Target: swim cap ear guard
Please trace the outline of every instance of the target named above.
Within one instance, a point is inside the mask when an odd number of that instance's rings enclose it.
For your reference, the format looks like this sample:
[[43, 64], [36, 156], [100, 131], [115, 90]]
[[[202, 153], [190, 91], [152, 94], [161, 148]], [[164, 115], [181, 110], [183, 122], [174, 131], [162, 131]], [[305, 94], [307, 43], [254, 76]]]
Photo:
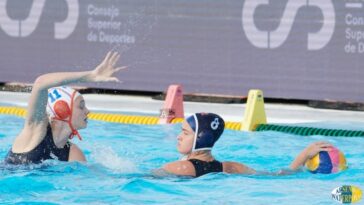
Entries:
[[71, 110], [67, 103], [68, 102], [66, 102], [62, 100], [58, 100], [60, 101], [55, 102], [53, 108], [54, 111], [57, 117], [58, 118], [62, 120], [64, 120], [70, 116], [71, 116]]
[[225, 125], [224, 121], [221, 117], [216, 114], [212, 113], [197, 113], [187, 118], [186, 117], [186, 121], [190, 126], [195, 133], [195, 135], [193, 147], [191, 152], [199, 151], [204, 150], [211, 150], [214, 145], [223, 133]]
[[82, 138], [78, 132], [73, 126], [71, 121], [72, 119], [73, 109], [73, 105], [75, 98], [81, 95], [80, 93], [73, 89], [69, 87], [64, 86], [62, 87], [58, 87], [50, 88], [48, 91], [48, 97], [47, 112], [51, 118], [57, 120], [67, 122], [70, 127], [72, 132], [70, 136], [69, 137], [71, 140], [76, 134], [81, 141], [83, 139]]

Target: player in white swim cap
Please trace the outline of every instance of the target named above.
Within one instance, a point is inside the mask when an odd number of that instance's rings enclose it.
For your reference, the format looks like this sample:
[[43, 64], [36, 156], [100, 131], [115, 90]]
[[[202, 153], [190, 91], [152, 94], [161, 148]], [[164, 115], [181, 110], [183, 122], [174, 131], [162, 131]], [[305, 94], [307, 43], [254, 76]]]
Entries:
[[84, 154], [76, 145], [71, 143], [69, 139], [76, 135], [82, 139], [77, 130], [87, 127], [87, 116], [89, 112], [85, 104], [85, 101], [80, 93], [69, 87], [63, 86], [70, 83], [85, 82], [107, 82], [118, 81], [117, 77], [112, 77], [113, 74], [124, 68], [124, 67], [115, 68], [115, 65], [119, 58], [119, 54], [114, 52], [109, 52], [101, 63], [95, 69], [90, 71], [76, 72], [50, 73], [39, 76], [34, 83], [29, 102], [24, 126], [22, 130], [15, 140], [4, 162], [11, 164], [17, 164], [40, 163], [45, 160], [52, 159], [57, 159], [63, 161], [86, 161]]
[[[69, 126], [72, 132], [69, 137], [71, 140], [76, 134], [81, 141], [83, 139], [82, 138], [79, 133], [74, 127], [72, 121], [73, 113], [74, 109], [73, 108], [74, 102], [77, 97], [82, 97], [80, 93], [77, 91], [69, 87], [64, 86], [62, 87], [58, 87], [50, 88], [48, 91], [48, 97], [47, 112], [51, 120], [56, 120], [66, 122]], [[86, 123], [87, 121], [87, 115], [85, 119]]]

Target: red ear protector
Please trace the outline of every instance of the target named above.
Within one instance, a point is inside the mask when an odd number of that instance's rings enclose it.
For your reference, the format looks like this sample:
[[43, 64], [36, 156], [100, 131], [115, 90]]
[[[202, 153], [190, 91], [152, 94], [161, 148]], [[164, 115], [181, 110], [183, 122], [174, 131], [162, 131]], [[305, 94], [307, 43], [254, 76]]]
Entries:
[[[72, 132], [69, 137], [71, 139], [76, 135], [78, 136], [79, 140], [82, 140], [82, 138], [76, 129], [74, 129], [74, 128], [71, 121], [72, 120], [73, 108], [73, 104], [75, 95], [77, 91], [75, 91], [72, 93], [71, 100], [71, 104], [69, 107], [68, 104], [64, 100], [60, 100], [54, 104], [54, 109], [56, 116], [54, 119], [66, 122], [68, 123], [70, 127]], [[68, 117], [68, 121], [67, 119]]]
[[61, 100], [57, 101], [54, 105], [54, 110], [58, 120], [64, 120], [68, 117], [71, 116], [71, 110], [68, 105], [64, 100]]

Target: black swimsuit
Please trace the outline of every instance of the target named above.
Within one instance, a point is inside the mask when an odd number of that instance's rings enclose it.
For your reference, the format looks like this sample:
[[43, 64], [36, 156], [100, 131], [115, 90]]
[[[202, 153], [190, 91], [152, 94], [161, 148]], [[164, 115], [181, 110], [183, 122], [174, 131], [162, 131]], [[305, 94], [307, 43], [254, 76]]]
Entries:
[[57, 159], [61, 161], [68, 161], [69, 154], [71, 145], [68, 141], [65, 146], [62, 148], [57, 148], [53, 140], [53, 137], [51, 128], [50, 123], [47, 128], [47, 132], [44, 138], [39, 145], [32, 150], [28, 152], [20, 153], [13, 153], [11, 149], [10, 150], [7, 155], [5, 159], [5, 163], [14, 164], [23, 164], [36, 163], [40, 163], [45, 160], [50, 159]]
[[190, 159], [187, 161], [190, 161], [193, 165], [195, 169], [196, 177], [203, 176], [201, 175], [207, 174], [213, 172], [223, 172], [223, 167], [222, 163], [216, 160], [214, 160], [210, 162], [203, 161], [196, 159]]

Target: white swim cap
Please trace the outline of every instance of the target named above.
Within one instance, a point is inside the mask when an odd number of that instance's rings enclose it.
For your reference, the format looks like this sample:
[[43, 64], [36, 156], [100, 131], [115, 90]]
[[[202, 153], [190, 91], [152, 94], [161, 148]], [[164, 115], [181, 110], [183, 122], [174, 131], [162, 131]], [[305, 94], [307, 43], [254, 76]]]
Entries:
[[81, 95], [79, 92], [69, 87], [63, 86], [61, 87], [55, 87], [48, 89], [48, 97], [47, 112], [52, 119], [63, 121], [68, 123], [72, 131], [72, 133], [70, 137], [71, 138], [75, 135], [77, 135], [80, 139], [81, 140], [82, 139], [78, 133], [73, 127], [71, 121], [72, 116], [73, 112], [73, 103], [76, 98]]
[[76, 97], [80, 96], [81, 94], [75, 90], [69, 87], [64, 86], [62, 87], [54, 87], [49, 89], [48, 92], [48, 100], [47, 111], [50, 117], [62, 120], [64, 120], [71, 115], [72, 108], [73, 102], [74, 101]]

